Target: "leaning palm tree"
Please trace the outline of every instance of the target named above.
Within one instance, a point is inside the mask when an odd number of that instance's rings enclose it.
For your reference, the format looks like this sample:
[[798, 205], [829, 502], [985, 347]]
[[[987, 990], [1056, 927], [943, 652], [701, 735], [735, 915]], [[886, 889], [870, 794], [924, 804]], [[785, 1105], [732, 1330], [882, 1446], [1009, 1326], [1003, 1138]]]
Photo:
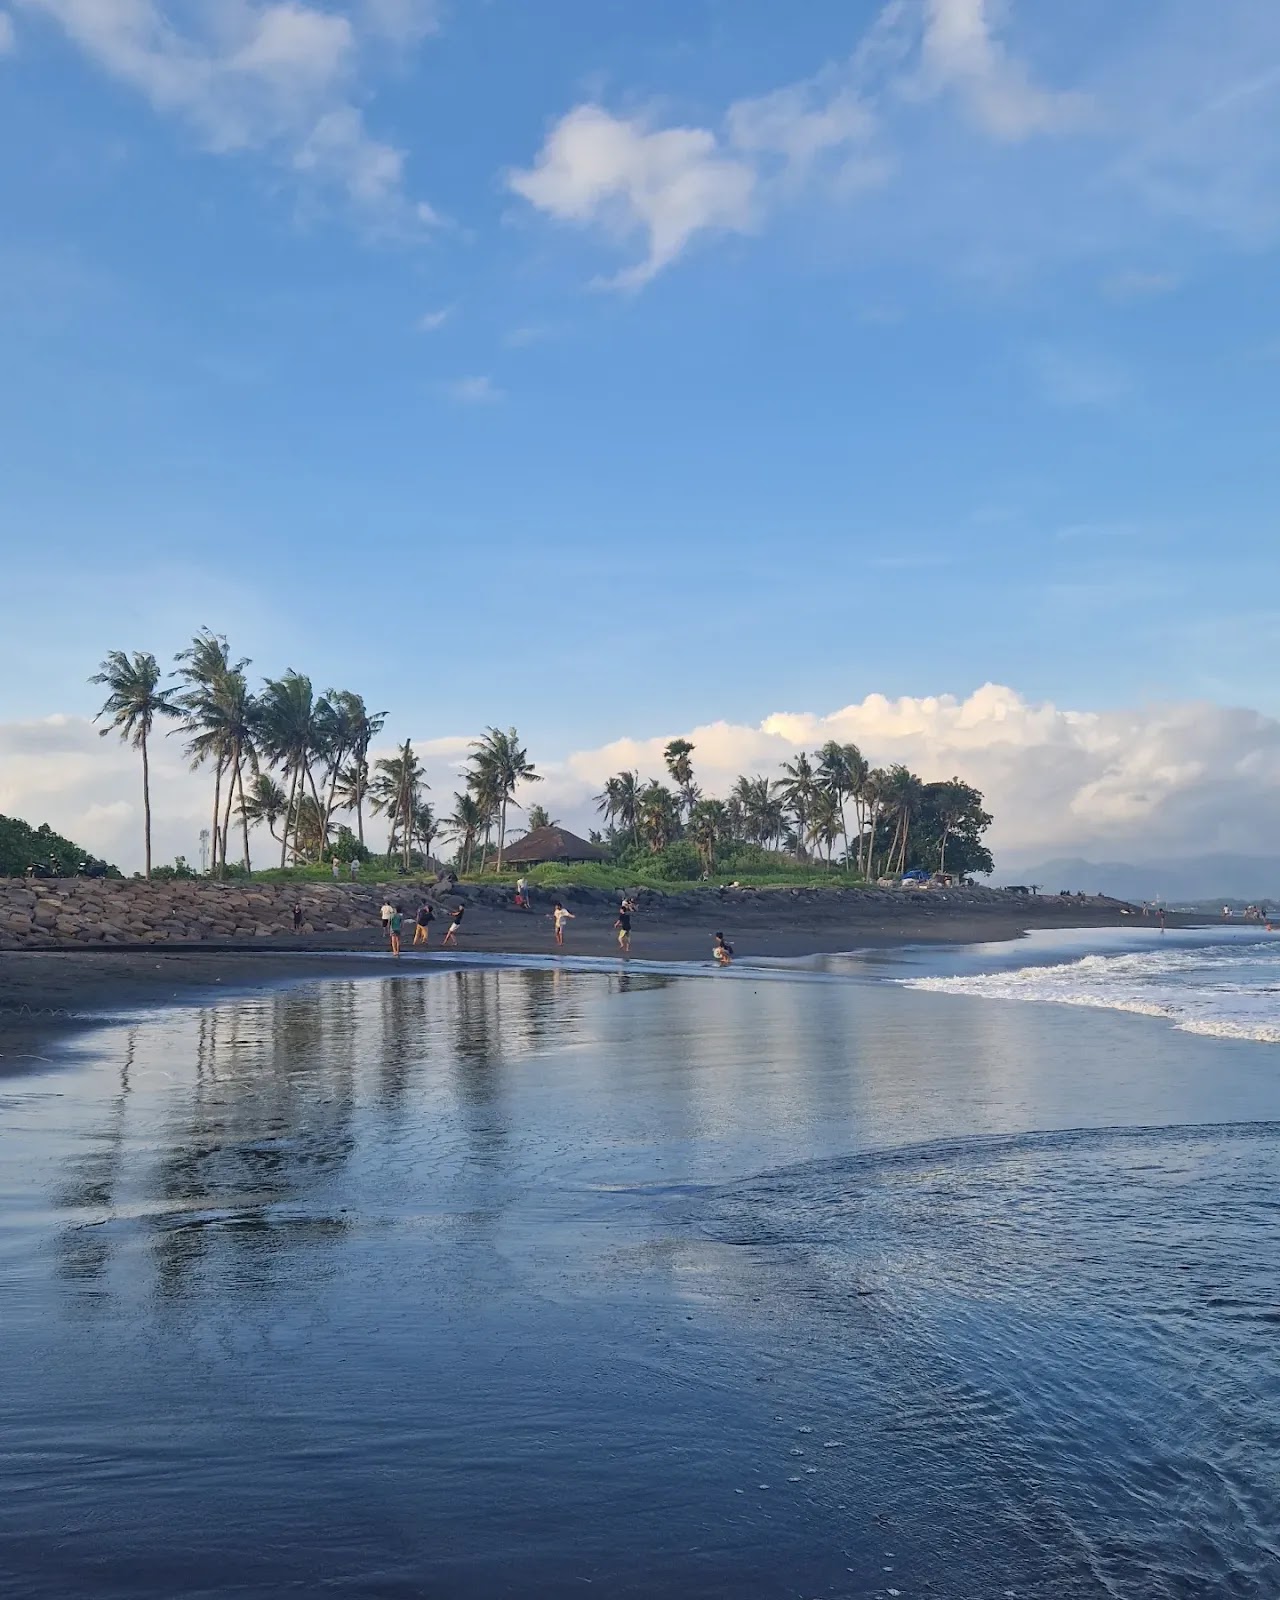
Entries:
[[173, 698], [160, 687], [160, 670], [154, 654], [137, 651], [131, 656], [121, 651], [111, 651], [101, 664], [100, 670], [88, 681], [108, 687], [109, 693], [95, 720], [110, 717], [110, 724], [99, 731], [104, 738], [112, 731], [141, 751], [143, 781], [145, 876], [150, 879], [152, 862], [148, 740], [157, 716], [175, 717], [181, 713]]
[[490, 726], [483, 739], [473, 743], [472, 770], [481, 787], [497, 804], [499, 832], [496, 871], [502, 872], [508, 807], [514, 800], [514, 794], [518, 784], [542, 781], [520, 744], [517, 730], [513, 727], [505, 731]]
[[[327, 844], [330, 821], [345, 774], [344, 762], [363, 763], [367, 772], [367, 746], [376, 725], [381, 728], [383, 717], [370, 718], [362, 697], [351, 691], [330, 689], [316, 704], [317, 750], [328, 769], [323, 804], [323, 835]], [[357, 819], [362, 831], [362, 793], [356, 793]]]
[[455, 844], [464, 874], [470, 872], [476, 846], [487, 819], [486, 809], [472, 792], [454, 794], [454, 810], [445, 823], [445, 831]]
[[268, 773], [259, 771], [254, 777], [240, 802], [238, 812], [242, 820], [247, 824], [265, 823], [272, 840], [277, 840], [274, 824], [287, 814], [288, 797], [283, 789]]
[[[353, 696], [353, 721], [352, 766], [364, 774], [364, 785], [368, 780], [368, 754], [373, 740], [382, 729], [386, 720], [386, 713], [369, 713], [360, 696]], [[354, 796], [354, 805], [357, 821], [357, 833], [360, 843], [364, 845], [363, 822], [363, 804], [365, 789], [357, 785]]]

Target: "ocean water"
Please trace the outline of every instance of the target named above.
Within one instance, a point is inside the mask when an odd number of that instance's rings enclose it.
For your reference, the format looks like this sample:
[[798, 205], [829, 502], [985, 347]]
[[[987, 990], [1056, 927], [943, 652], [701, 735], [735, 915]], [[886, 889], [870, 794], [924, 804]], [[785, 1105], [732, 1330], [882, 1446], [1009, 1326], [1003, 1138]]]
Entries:
[[327, 982], [120, 1021], [0, 1081], [0, 1590], [13, 1597], [334, 1596], [879, 1596], [1273, 1600], [1280, 1591], [1280, 1073], [1265, 1043], [1182, 1032], [1161, 1015], [1000, 1001], [905, 987], [898, 979], [1068, 966], [1088, 950], [1040, 940], [1011, 951], [840, 958], [755, 974], [576, 962], [567, 968], [422, 965], [383, 980]]
[[1122, 948], [1073, 954], [1069, 960], [1038, 960], [1010, 967], [1007, 948], [988, 947], [989, 970], [954, 974], [935, 973], [904, 978], [903, 983], [919, 989], [985, 999], [1033, 1001], [1114, 1010], [1165, 1019], [1183, 1032], [1280, 1044], [1280, 936], [1255, 928], [1147, 931], [1134, 948], [1133, 936], [1123, 932], [1115, 938]]

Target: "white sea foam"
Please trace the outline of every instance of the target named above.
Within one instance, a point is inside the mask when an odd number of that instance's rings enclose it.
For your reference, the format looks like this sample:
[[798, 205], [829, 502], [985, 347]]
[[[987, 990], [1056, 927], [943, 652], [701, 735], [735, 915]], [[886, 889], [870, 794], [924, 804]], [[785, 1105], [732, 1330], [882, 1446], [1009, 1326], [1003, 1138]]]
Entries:
[[928, 991], [992, 999], [1014, 999], [1111, 1010], [1165, 1019], [1182, 1032], [1280, 1044], [1280, 941], [1273, 943], [1172, 946], [1114, 955], [1090, 955], [1069, 962], [964, 976], [899, 979], [905, 986]]

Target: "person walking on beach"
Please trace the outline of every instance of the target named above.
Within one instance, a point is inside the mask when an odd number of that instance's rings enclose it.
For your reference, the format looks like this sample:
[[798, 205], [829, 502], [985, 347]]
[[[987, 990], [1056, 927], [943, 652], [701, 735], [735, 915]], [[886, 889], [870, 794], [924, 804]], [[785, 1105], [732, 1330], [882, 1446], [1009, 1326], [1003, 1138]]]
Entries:
[[553, 905], [552, 915], [555, 929], [555, 941], [558, 946], [564, 946], [564, 930], [566, 922], [574, 919], [574, 914], [569, 911], [557, 900]]
[[516, 882], [517, 904], [526, 912], [531, 909], [528, 880], [522, 875]]
[[389, 936], [390, 924], [393, 913], [395, 908], [391, 905], [389, 901], [384, 901], [380, 910], [381, 925], [383, 930], [384, 936]]
[[617, 931], [618, 943], [621, 951], [625, 954], [629, 953], [631, 936], [632, 918], [629, 900], [624, 899], [620, 907], [614, 926]]
[[389, 923], [389, 928], [391, 951], [394, 956], [399, 957], [401, 947], [402, 911], [398, 904], [393, 910]]
[[429, 945], [429, 937], [430, 925], [435, 915], [434, 910], [429, 901], [424, 900], [419, 906], [416, 917], [413, 943], [414, 947], [421, 943], [424, 947]]
[[713, 958], [717, 965], [724, 966], [731, 964], [734, 952], [732, 946], [726, 942], [723, 932], [716, 932], [714, 936], [713, 953]]
[[293, 930], [297, 932], [301, 931], [303, 920], [303, 909], [301, 903], [294, 903], [292, 914]]
[[460, 903], [455, 905], [450, 914], [450, 923], [442, 942], [443, 946], [456, 946], [458, 932], [465, 913], [465, 907]]

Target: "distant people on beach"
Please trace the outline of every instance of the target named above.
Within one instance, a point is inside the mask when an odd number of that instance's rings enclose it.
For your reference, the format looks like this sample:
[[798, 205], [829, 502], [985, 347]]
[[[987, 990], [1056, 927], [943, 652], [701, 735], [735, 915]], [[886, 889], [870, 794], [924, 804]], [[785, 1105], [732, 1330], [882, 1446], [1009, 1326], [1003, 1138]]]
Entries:
[[458, 932], [465, 913], [465, 907], [459, 903], [454, 906], [450, 914], [450, 923], [442, 942], [443, 946], [456, 946]]
[[614, 926], [617, 931], [618, 945], [623, 953], [629, 953], [632, 927], [632, 915], [629, 901], [624, 899], [620, 906]]
[[350, 863], [349, 870], [349, 876], [352, 881], [358, 880], [359, 875], [359, 870], [360, 864], [358, 860], [353, 858]]
[[555, 929], [555, 941], [557, 945], [563, 946], [565, 925], [568, 920], [574, 920], [574, 914], [569, 911], [557, 900], [553, 905], [552, 915]]
[[531, 904], [528, 880], [522, 875], [517, 881], [516, 888], [516, 905], [527, 912], [531, 909]]
[[341, 864], [337, 857], [333, 856], [331, 863], [332, 876], [335, 882], [339, 881], [341, 873]]
[[434, 909], [430, 903], [424, 900], [419, 906], [416, 917], [413, 944], [416, 948], [420, 943], [425, 946], [429, 945], [429, 939], [430, 925], [435, 916]]
[[731, 964], [734, 952], [733, 947], [725, 939], [723, 932], [717, 931], [714, 936], [713, 951], [713, 959], [719, 966], [726, 966]]
[[293, 930], [296, 932], [301, 931], [303, 920], [303, 909], [301, 903], [295, 903], [292, 912], [292, 918]]
[[402, 912], [398, 904], [393, 910], [389, 923], [390, 942], [392, 954], [398, 958], [401, 948]]
[[391, 919], [395, 908], [389, 901], [384, 901], [381, 907], [380, 912], [381, 923], [384, 936], [389, 936]]

